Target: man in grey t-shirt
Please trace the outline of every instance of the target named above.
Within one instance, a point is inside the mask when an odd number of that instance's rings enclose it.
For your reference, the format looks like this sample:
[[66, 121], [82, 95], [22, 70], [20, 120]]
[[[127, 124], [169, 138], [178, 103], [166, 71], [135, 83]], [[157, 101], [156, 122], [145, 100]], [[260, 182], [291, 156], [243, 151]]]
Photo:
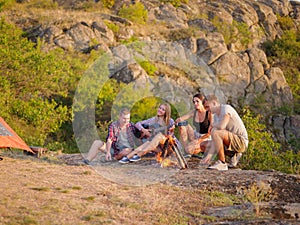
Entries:
[[225, 104], [220, 104], [216, 96], [214, 95], [210, 95], [206, 97], [205, 106], [209, 109], [214, 116], [213, 119], [211, 134], [212, 139], [210, 147], [207, 156], [203, 159], [202, 163], [208, 163], [211, 159], [213, 153], [217, 153], [218, 157], [218, 161], [213, 165], [207, 168], [218, 170], [228, 170], [228, 167], [225, 161], [225, 150], [231, 152], [232, 157], [231, 162], [229, 166], [234, 167], [238, 164], [237, 163], [243, 152], [245, 152], [248, 146], [248, 134], [243, 122], [238, 114], [234, 108], [229, 105]]

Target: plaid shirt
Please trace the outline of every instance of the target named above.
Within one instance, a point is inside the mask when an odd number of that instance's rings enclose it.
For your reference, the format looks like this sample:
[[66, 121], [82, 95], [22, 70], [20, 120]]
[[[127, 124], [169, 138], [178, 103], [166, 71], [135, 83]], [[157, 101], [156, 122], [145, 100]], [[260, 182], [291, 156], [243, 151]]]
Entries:
[[[148, 119], [147, 119], [136, 123], [135, 126], [138, 130], [140, 130], [144, 127], [141, 125], [146, 125], [150, 126], [156, 124], [157, 124], [157, 117], [153, 117]], [[173, 119], [171, 117], [169, 123], [168, 127], [172, 127], [175, 123]], [[171, 132], [168, 128], [167, 133], [169, 135], [174, 136], [174, 132], [173, 131]]]
[[[123, 149], [119, 149], [117, 145], [118, 137], [121, 130], [121, 128], [118, 120], [110, 124], [108, 128], [108, 134], [106, 140], [111, 139], [112, 141], [112, 147], [114, 150], [114, 156], [118, 154]], [[131, 122], [126, 126], [126, 130], [128, 141], [131, 147], [134, 148], [136, 139], [134, 135], [134, 130], [136, 129], [134, 125], [135, 124]]]

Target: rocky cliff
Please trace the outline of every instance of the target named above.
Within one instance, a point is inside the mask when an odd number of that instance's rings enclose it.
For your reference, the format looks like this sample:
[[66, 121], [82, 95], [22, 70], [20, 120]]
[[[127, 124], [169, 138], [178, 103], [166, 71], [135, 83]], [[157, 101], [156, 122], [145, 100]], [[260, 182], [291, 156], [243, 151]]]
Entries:
[[[179, 107], [178, 111], [183, 112], [190, 108], [190, 98], [195, 92], [214, 93], [224, 102], [229, 102], [236, 107], [250, 105], [252, 109], [268, 116], [270, 123], [277, 131], [277, 137], [282, 140], [292, 137], [300, 138], [300, 116], [287, 116], [271, 113], [272, 109], [281, 107], [292, 103], [292, 93], [281, 69], [269, 64], [265, 53], [262, 48], [262, 44], [267, 40], [272, 40], [282, 35], [282, 30], [278, 22], [278, 16], [293, 18], [295, 26], [299, 26], [300, 16], [300, 5], [296, 2], [291, 2], [287, 0], [246, 0], [242, 1], [232, 0], [220, 1], [190, 0], [188, 4], [182, 4], [178, 7], [168, 4], [164, 4], [157, 0], [145, 0], [135, 1], [143, 4], [148, 14], [147, 23], [141, 24], [118, 16], [118, 12], [124, 4], [130, 6], [132, 1], [116, 1], [113, 7], [109, 10], [104, 8], [101, 2], [93, 3], [94, 10], [90, 11], [75, 10], [85, 1], [72, 0], [68, 1], [54, 1], [62, 7], [51, 10], [37, 10], [29, 7], [25, 13], [17, 10], [2, 12], [8, 20], [16, 24], [28, 33], [28, 38], [34, 41], [41, 39], [44, 43], [43, 47], [45, 51], [55, 48], [61, 48], [67, 51], [77, 51], [89, 54], [92, 50], [105, 52], [110, 57], [108, 65], [109, 74], [108, 76], [133, 85], [133, 90], [138, 93], [147, 86], [151, 95], [163, 98], [177, 105], [185, 105], [184, 109]], [[150, 62], [158, 68], [154, 76], [150, 76], [141, 66], [139, 62]], [[27, 1], [19, 1], [21, 5]], [[246, 27], [246, 32], [240, 32]]]

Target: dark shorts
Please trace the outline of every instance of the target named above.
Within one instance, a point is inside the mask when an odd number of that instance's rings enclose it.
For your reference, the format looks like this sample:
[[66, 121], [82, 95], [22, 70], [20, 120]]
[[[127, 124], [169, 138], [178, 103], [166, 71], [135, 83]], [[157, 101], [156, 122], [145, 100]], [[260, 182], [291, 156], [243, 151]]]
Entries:
[[228, 134], [230, 143], [228, 147], [227, 148], [228, 151], [232, 151], [236, 152], [241, 153], [246, 151], [246, 146], [243, 138], [239, 136], [229, 132]]

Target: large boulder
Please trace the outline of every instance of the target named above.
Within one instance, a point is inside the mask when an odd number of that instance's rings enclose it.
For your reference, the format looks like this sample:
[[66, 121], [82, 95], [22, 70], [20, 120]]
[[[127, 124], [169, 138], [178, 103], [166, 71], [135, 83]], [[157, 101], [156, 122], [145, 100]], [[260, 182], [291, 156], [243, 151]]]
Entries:
[[222, 56], [211, 65], [212, 70], [217, 78], [220, 85], [221, 90], [224, 92], [228, 99], [232, 99], [231, 100], [233, 104], [237, 104], [238, 98], [245, 95], [245, 88], [249, 85], [250, 81], [250, 71], [249, 67], [246, 62], [241, 59], [237, 54], [231, 52], [227, 52], [226, 54]]
[[254, 4], [253, 5], [253, 6], [259, 18], [259, 22], [263, 27], [267, 35], [267, 38], [271, 40], [274, 40], [277, 36], [281, 36], [282, 32], [280, 27], [278, 23], [276, 14], [274, 13], [272, 8], [264, 4], [258, 3]]
[[208, 33], [205, 37], [197, 39], [197, 55], [200, 57], [209, 65], [211, 64], [223, 55], [228, 51], [222, 34], [215, 32], [213, 33]]
[[269, 64], [265, 52], [258, 48], [252, 48], [247, 51], [250, 60], [249, 63], [248, 63], [251, 70], [251, 78], [250, 76], [251, 81], [254, 81], [258, 79], [262, 76], [263, 76], [266, 70], [269, 69], [270, 65]]
[[154, 8], [149, 9], [148, 14], [149, 21], [160, 21], [165, 23], [168, 28], [173, 29], [186, 28], [188, 27], [187, 22], [187, 16], [183, 10], [179, 8], [175, 8], [173, 5], [169, 4], [163, 4], [159, 6]]

